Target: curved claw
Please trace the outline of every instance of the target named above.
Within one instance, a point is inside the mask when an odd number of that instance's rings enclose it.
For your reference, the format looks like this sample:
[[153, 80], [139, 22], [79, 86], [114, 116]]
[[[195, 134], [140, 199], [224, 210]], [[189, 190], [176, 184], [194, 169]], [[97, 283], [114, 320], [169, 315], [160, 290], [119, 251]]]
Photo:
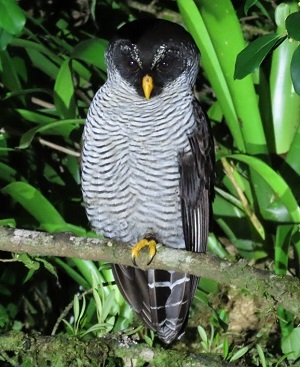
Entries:
[[138, 257], [141, 250], [143, 248], [147, 246], [149, 247], [149, 260], [147, 263], [148, 266], [152, 261], [156, 253], [156, 247], [157, 243], [156, 241], [152, 239], [151, 240], [145, 239], [143, 239], [137, 243], [132, 249], [131, 251], [132, 257], [132, 261], [135, 266], [137, 266], [136, 262], [136, 258]]

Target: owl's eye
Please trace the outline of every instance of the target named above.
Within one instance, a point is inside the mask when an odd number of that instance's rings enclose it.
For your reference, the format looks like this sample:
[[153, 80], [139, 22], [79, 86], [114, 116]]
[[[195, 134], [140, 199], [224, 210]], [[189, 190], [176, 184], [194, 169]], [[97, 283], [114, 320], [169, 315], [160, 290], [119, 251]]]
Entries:
[[138, 63], [134, 60], [133, 59], [129, 59], [126, 64], [126, 67], [128, 71], [133, 72], [134, 72], [138, 71], [139, 67]]
[[165, 59], [164, 59], [158, 63], [157, 66], [158, 71], [163, 72], [167, 72], [171, 70], [172, 69], [172, 65], [173, 65], [171, 60]]

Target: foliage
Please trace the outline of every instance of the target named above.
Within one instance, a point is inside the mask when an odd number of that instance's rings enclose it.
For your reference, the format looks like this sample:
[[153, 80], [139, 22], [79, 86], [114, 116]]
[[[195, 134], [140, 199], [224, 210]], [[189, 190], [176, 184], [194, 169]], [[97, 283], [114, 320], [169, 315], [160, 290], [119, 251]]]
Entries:
[[[152, 14], [182, 20], [194, 38], [201, 51], [203, 71], [197, 81], [197, 92], [211, 119], [217, 148], [217, 183], [214, 207], [214, 230], [209, 239], [210, 251], [227, 258], [244, 258], [256, 264], [270, 268], [278, 275], [289, 273], [299, 276], [300, 242], [299, 228], [300, 218], [299, 200], [300, 150], [300, 61], [299, 8], [296, 2], [285, 3], [249, 0], [242, 2], [199, 0], [178, 0], [177, 3], [160, 1], [147, 7]], [[142, 1], [135, 7], [124, 1], [104, 1], [82, 2], [81, 8], [68, 8], [61, 2], [53, 2], [58, 9], [49, 9], [33, 2], [28, 10], [26, 3], [21, 1], [19, 7], [14, 0], [0, 0], [0, 165], [1, 201], [0, 224], [47, 231], [67, 231], [79, 235], [92, 236], [81, 204], [80, 181], [80, 142], [84, 120], [91, 100], [95, 92], [105, 80], [104, 52], [108, 39], [121, 23], [145, 15]], [[45, 333], [50, 332], [57, 318], [59, 322], [55, 332], [66, 332], [86, 338], [130, 327], [132, 320], [131, 311], [114, 285], [111, 272], [107, 265], [88, 261], [19, 257], [7, 255], [7, 261], [0, 271], [2, 302], [0, 309], [1, 330], [35, 330]], [[206, 349], [222, 353], [225, 360], [241, 357], [265, 366], [273, 365], [268, 351], [258, 344], [254, 351], [248, 346], [237, 351], [227, 337], [223, 338], [224, 322], [205, 295], [200, 302], [197, 298], [192, 313], [193, 318], [199, 308], [207, 308], [220, 329], [217, 333], [223, 341], [214, 346], [216, 334], [212, 329], [210, 340], [202, 326], [198, 329]], [[278, 309], [278, 324], [275, 341], [275, 353], [282, 355], [282, 363], [299, 359], [297, 320], [283, 309]], [[151, 346], [155, 341], [153, 333], [143, 339]], [[248, 29], [265, 32], [256, 39]], [[219, 291], [217, 285], [210, 285], [216, 295]], [[27, 290], [21, 287], [26, 280]], [[246, 48], [245, 37], [250, 43]], [[73, 308], [73, 317], [69, 311]]]

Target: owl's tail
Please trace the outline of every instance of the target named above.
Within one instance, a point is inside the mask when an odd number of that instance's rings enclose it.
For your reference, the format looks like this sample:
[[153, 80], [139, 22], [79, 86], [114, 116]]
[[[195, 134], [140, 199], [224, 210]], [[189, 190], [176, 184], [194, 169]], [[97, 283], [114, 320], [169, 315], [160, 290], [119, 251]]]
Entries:
[[124, 297], [142, 319], [148, 328], [152, 329], [163, 342], [167, 344], [171, 343], [174, 339], [179, 339], [184, 333], [188, 318], [189, 308], [198, 284], [199, 278], [185, 273], [179, 273], [174, 271], [154, 270], [145, 271], [131, 267], [117, 265], [113, 265], [113, 271], [116, 282], [120, 290]]

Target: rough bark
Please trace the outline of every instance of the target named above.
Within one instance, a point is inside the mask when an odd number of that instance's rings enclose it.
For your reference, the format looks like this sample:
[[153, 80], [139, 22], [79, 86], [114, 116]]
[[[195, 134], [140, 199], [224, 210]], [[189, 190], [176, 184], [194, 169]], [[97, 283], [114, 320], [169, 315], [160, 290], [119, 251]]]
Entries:
[[[234, 263], [224, 260], [212, 255], [199, 254], [171, 249], [159, 245], [157, 254], [149, 267], [145, 265], [148, 259], [147, 252], [141, 254], [138, 260], [138, 265], [144, 269], [150, 268], [181, 271], [213, 279], [220, 283], [243, 289], [264, 299], [274, 306], [280, 305], [300, 318], [300, 279], [289, 276], [277, 276], [268, 271], [264, 271], [248, 266], [244, 260]], [[133, 266], [130, 251], [131, 246], [105, 239], [78, 237], [68, 233], [58, 233], [52, 234], [41, 232], [1, 227], [0, 232], [0, 250], [18, 253], [27, 253], [31, 255], [46, 256], [73, 257], [92, 260], [99, 260]]]

